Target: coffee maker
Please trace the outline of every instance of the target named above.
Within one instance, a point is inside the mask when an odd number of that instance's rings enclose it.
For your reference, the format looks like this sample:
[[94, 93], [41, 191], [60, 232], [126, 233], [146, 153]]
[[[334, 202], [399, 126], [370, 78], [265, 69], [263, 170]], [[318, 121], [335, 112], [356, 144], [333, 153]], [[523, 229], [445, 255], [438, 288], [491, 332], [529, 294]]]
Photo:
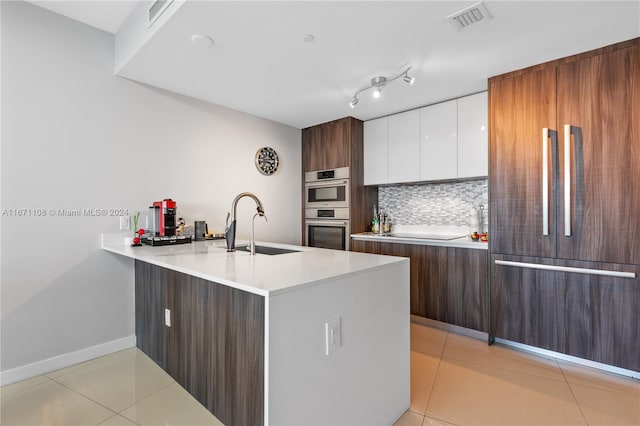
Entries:
[[150, 218], [151, 220], [149, 232], [152, 236], [175, 236], [177, 227], [176, 212], [176, 202], [171, 199], [165, 199], [161, 201], [154, 201], [152, 206], [150, 208]]

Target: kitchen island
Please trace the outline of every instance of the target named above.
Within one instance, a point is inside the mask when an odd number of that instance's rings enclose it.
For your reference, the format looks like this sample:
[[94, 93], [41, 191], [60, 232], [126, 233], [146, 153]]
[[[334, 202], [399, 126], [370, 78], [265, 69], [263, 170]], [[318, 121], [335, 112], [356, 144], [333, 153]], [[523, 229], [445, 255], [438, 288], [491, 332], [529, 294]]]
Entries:
[[267, 245], [294, 251], [280, 255], [251, 254], [241, 251], [226, 253], [224, 240], [195, 242], [178, 246], [134, 247], [126, 245], [122, 234], [103, 235], [102, 248], [135, 261], [136, 331], [137, 345], [226, 425], [281, 424], [365, 425], [392, 424], [409, 406], [409, 260], [402, 258], [295, 246]]

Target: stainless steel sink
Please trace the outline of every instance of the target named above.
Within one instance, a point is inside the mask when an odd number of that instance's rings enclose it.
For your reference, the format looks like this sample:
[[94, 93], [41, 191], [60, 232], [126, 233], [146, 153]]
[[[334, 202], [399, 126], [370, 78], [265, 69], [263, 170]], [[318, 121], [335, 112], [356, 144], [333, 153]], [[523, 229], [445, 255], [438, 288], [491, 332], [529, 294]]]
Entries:
[[[274, 255], [286, 254], [291, 253], [299, 252], [299, 250], [295, 250], [280, 248], [264, 246], [256, 246], [255, 251], [257, 254]], [[250, 250], [248, 246], [240, 246], [235, 248], [238, 251], [242, 251], [249, 252]]]

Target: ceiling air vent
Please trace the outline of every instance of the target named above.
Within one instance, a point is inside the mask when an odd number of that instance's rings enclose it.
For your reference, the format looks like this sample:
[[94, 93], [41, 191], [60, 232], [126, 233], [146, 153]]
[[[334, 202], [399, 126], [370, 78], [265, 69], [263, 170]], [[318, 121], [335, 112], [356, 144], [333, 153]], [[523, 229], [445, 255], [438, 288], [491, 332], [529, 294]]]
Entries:
[[486, 7], [481, 1], [472, 5], [447, 17], [447, 19], [455, 25], [458, 30], [460, 30], [477, 23], [492, 18]]
[[159, 17], [168, 7], [172, 2], [174, 0], [156, 0], [152, 5], [149, 10], [148, 21], [148, 27], [151, 27]]

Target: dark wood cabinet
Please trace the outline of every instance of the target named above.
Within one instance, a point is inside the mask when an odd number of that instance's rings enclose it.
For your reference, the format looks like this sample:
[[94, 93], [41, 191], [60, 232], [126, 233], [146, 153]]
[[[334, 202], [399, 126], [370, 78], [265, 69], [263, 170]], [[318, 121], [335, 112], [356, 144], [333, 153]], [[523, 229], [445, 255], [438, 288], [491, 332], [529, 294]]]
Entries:
[[557, 258], [624, 263], [640, 263], [640, 42], [635, 45], [561, 64], [557, 66], [558, 108], [557, 127], [570, 125], [572, 133], [568, 151], [564, 151], [567, 143], [559, 144], [559, 159], [569, 158], [569, 174], [565, 175], [565, 167], [560, 167], [560, 180], [565, 186], [568, 181], [570, 192], [561, 191], [564, 198], [569, 195], [569, 209], [564, 202], [558, 203], [559, 220], [568, 213], [570, 220], [569, 237], [563, 219], [558, 232]]
[[[630, 369], [640, 370], [638, 349], [627, 343], [640, 341], [640, 293], [637, 270], [640, 258], [640, 121], [637, 117], [640, 110], [640, 38], [489, 79], [490, 129], [490, 188], [491, 308], [490, 335]], [[606, 276], [608, 270], [632, 271], [630, 277]], [[495, 263], [516, 261], [515, 267]], [[543, 229], [545, 214], [548, 218], [548, 230]], [[566, 270], [567, 265], [580, 271]], [[540, 269], [540, 264], [552, 269]]]
[[[500, 261], [516, 262], [508, 265], [494, 263], [492, 267], [492, 281], [491, 304], [492, 308], [491, 327], [496, 336], [534, 346], [628, 369], [640, 371], [640, 346], [637, 342], [640, 335], [640, 322], [637, 317], [640, 310], [640, 267], [636, 265], [627, 265], [593, 262], [567, 261], [539, 258], [504, 256], [499, 255], [493, 259]], [[586, 269], [634, 273], [637, 278], [629, 278], [582, 273]], [[576, 268], [577, 272], [533, 268], [525, 265], [541, 265], [564, 268]]]
[[447, 280], [447, 322], [464, 327], [479, 330], [484, 332], [488, 331], [488, 259], [488, 251], [480, 249], [447, 248], [447, 263], [448, 267]]
[[[302, 169], [303, 205], [305, 200], [304, 188], [305, 172], [343, 167], [349, 167], [349, 198], [350, 202], [349, 209], [350, 233], [356, 233], [365, 232], [370, 225], [373, 207], [378, 201], [378, 186], [364, 186], [363, 122], [352, 117], [346, 117], [341, 119], [302, 129]], [[302, 221], [303, 225], [302, 236], [302, 245], [306, 244], [304, 217], [306, 211], [302, 205]]]
[[487, 266], [488, 254], [486, 250], [454, 248], [435, 246], [356, 240], [351, 240], [352, 251], [406, 257], [410, 258], [410, 314], [485, 332], [488, 331], [487, 300]]
[[[629, 42], [508, 74], [490, 79], [490, 175], [491, 249], [493, 253], [621, 263], [638, 263], [640, 256], [640, 196], [640, 160], [640, 121], [637, 117], [640, 106], [640, 42], [636, 39]], [[543, 164], [548, 163], [548, 204], [546, 208], [543, 198]], [[543, 218], [546, 212], [549, 219], [547, 236], [543, 231]], [[542, 141], [543, 128], [549, 129], [549, 139]], [[565, 134], [565, 125], [572, 129], [568, 139]], [[547, 158], [542, 155], [545, 144], [548, 150]]]
[[[264, 423], [264, 326], [265, 310], [263, 297], [136, 260], [135, 273], [135, 294], [137, 346], [175, 379], [183, 387], [226, 425], [256, 425]], [[165, 326], [165, 308], [171, 311], [171, 327]]]
[[310, 127], [302, 130], [303, 164], [303, 172], [350, 166], [351, 161], [350, 145], [351, 147], [351, 124], [357, 120], [350, 117]]
[[[551, 67], [542, 67], [529, 72], [491, 81], [489, 94], [490, 114], [489, 120], [490, 144], [490, 164], [489, 183], [491, 192], [490, 204], [491, 244], [492, 252], [551, 257], [555, 255], [555, 211], [549, 211], [550, 234], [543, 237], [542, 166], [542, 128], [555, 129], [555, 69]], [[553, 170], [557, 170], [557, 158]]]

